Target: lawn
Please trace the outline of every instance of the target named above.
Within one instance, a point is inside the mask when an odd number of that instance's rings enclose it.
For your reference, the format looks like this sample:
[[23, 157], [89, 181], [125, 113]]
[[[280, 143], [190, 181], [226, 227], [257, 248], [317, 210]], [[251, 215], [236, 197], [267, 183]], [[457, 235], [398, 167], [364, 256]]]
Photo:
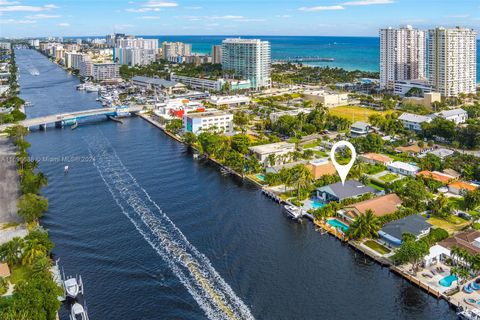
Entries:
[[382, 255], [387, 254], [391, 252], [391, 250], [390, 250], [381, 244], [373, 240], [367, 240], [364, 244], [371, 249], [377, 252]]
[[461, 230], [469, 224], [469, 222], [468, 221], [461, 218], [460, 217], [451, 215], [445, 219], [437, 217], [432, 217], [426, 221], [431, 224], [435, 227], [444, 229], [451, 233], [457, 232]]
[[388, 173], [378, 178], [381, 180], [382, 180], [382, 181], [387, 183], [392, 181], [400, 177], [399, 176], [399, 175], [391, 173]]
[[371, 181], [371, 183], [368, 183], [367, 186], [369, 186], [375, 189], [375, 190], [382, 191], [385, 189], [383, 187], [376, 184], [375, 183], [374, 181]]
[[381, 114], [382, 112], [377, 111], [370, 109], [357, 106], [341, 106], [337, 107], [329, 108], [329, 114], [337, 116], [352, 121], [352, 120], [357, 121], [368, 122], [368, 116], [375, 114]]
[[305, 149], [312, 148], [313, 148], [321, 144], [319, 143], [321, 142], [316, 141], [312, 141], [312, 142], [307, 143], [301, 146]]

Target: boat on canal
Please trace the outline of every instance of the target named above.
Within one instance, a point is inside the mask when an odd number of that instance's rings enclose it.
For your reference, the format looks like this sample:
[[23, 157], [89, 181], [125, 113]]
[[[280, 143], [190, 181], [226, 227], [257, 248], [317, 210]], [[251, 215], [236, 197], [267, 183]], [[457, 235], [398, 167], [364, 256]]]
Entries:
[[81, 276], [77, 276], [79, 277], [71, 277], [67, 279], [63, 278], [66, 279], [63, 282], [65, 292], [65, 296], [74, 299], [76, 299], [79, 294], [83, 294], [83, 284]]
[[464, 310], [458, 313], [457, 312], [458, 319], [465, 320], [480, 320], [480, 310], [475, 308], [474, 309], [470, 309]]
[[303, 213], [302, 209], [296, 206], [292, 205], [285, 205], [284, 208], [288, 215], [288, 217], [292, 218], [292, 219], [296, 220], [300, 219], [303, 215]]
[[85, 308], [79, 303], [77, 302], [72, 305], [70, 315], [70, 320], [89, 320], [88, 315]]

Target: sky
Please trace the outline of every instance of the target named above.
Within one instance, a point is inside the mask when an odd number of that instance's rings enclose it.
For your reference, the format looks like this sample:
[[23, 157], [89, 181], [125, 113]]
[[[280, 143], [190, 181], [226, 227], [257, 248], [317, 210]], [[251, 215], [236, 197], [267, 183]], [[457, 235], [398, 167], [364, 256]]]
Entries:
[[100, 36], [115, 32], [140, 35], [279, 35], [352, 36], [378, 36], [378, 28], [408, 24], [424, 29], [439, 26], [451, 27], [458, 26], [470, 27], [480, 31], [480, 0], [96, 0], [0, 0], [0, 37], [90, 36]]

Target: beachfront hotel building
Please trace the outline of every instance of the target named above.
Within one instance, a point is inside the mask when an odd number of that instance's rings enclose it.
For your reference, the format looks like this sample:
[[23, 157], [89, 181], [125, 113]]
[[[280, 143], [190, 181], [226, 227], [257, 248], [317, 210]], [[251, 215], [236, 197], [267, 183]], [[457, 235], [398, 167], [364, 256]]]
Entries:
[[407, 26], [396, 29], [391, 27], [380, 30], [380, 85], [381, 89], [393, 90], [395, 81], [400, 80], [425, 79], [426, 71], [426, 32], [421, 30], [415, 29], [410, 26]]
[[258, 39], [250, 39], [230, 38], [222, 41], [222, 68], [225, 70], [234, 70], [236, 74], [246, 79], [251, 81], [253, 88], [257, 89], [271, 86], [271, 52], [270, 43], [267, 41], [262, 41]]
[[429, 53], [428, 62], [428, 77], [430, 84], [434, 87], [435, 91], [439, 92], [444, 96], [457, 96], [461, 93], [469, 94], [476, 92], [476, 39], [477, 33], [472, 29], [456, 27], [457, 28], [446, 28], [441, 27], [428, 30], [428, 49]]

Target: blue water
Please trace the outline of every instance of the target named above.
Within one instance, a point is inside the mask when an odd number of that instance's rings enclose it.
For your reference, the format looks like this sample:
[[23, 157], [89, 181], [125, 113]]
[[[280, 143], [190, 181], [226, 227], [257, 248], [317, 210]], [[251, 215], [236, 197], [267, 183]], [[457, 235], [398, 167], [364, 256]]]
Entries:
[[265, 181], [265, 175], [261, 174], [257, 174], [256, 176], [259, 180], [264, 181]]
[[[272, 59], [278, 59], [299, 56], [319, 56], [323, 57], [334, 58], [335, 62], [321, 62], [309, 63], [309, 65], [339, 67], [349, 70], [379, 71], [379, 37], [351, 37], [329, 36], [242, 36], [242, 38], [258, 38], [271, 42]], [[180, 41], [192, 44], [192, 51], [200, 53], [211, 53], [211, 46], [221, 44], [221, 41], [230, 36], [142, 36], [146, 38], [157, 38], [160, 42], [167, 41]], [[477, 50], [477, 82], [480, 82], [480, 50]], [[477, 47], [480, 47], [480, 40], [477, 40]]]
[[311, 206], [312, 208], [317, 209], [324, 207], [326, 205], [322, 202], [317, 200], [310, 200]]
[[[160, 130], [139, 118], [125, 118], [123, 124], [106, 121], [83, 123], [75, 130], [50, 128], [46, 131], [33, 130], [29, 136], [32, 156], [40, 160], [40, 169], [48, 176], [49, 184], [42, 192], [49, 200], [49, 210], [41, 221], [55, 243], [54, 253], [67, 274], [82, 274], [90, 319], [224, 319], [211, 292], [221, 296], [237, 314], [237, 319], [245, 319], [251, 314], [257, 319], [424, 319], [455, 319], [455, 314], [444, 300], [438, 300], [377, 264], [367, 265], [354, 252], [331, 236], [321, 236], [310, 223], [294, 223], [283, 215], [282, 207], [263, 195], [257, 187], [240, 179], [221, 175], [217, 167], [206, 162], [194, 160], [188, 148], [164, 135]], [[95, 94], [75, 90], [78, 79], [69, 75], [40, 54], [30, 50], [17, 50], [16, 55], [20, 74], [21, 96], [35, 105], [27, 110], [28, 117], [98, 107]], [[25, 66], [30, 63], [41, 72], [39, 76], [31, 76]], [[62, 174], [65, 163], [71, 168], [68, 175]], [[65, 320], [69, 317], [62, 310], [60, 319]]]
[[327, 223], [332, 226], [336, 228], [340, 228], [343, 232], [345, 232], [350, 228], [345, 224], [336, 219], [329, 219]]
[[440, 285], [445, 287], [449, 287], [451, 286], [453, 282], [458, 280], [457, 276], [451, 274], [441, 279], [439, 282]]

